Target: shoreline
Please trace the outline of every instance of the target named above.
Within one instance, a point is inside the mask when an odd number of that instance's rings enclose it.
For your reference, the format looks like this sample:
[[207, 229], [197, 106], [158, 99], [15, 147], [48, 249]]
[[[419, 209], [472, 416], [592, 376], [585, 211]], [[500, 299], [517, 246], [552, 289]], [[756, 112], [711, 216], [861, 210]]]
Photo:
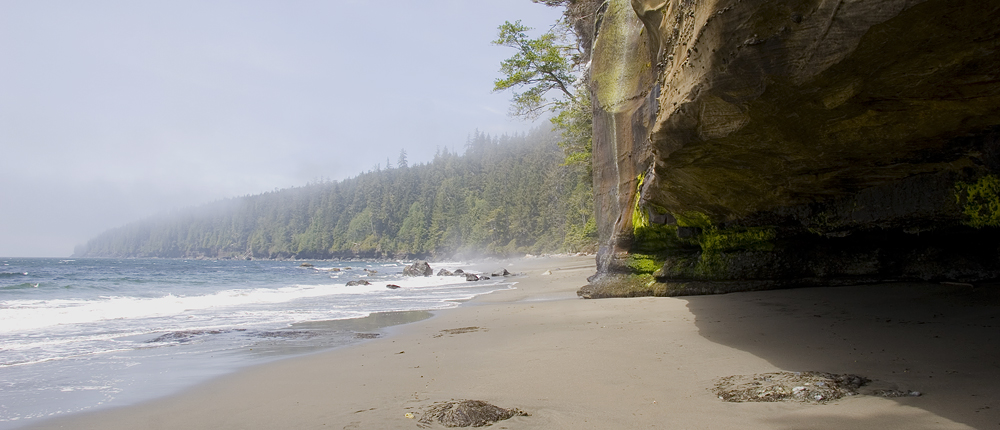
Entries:
[[[482, 295], [419, 322], [389, 327], [384, 336], [346, 347], [273, 362], [238, 371], [168, 397], [131, 406], [55, 418], [21, 427], [26, 429], [243, 428], [418, 428], [416, 419], [435, 402], [464, 399], [482, 400], [506, 408], [517, 408], [531, 414], [494, 424], [499, 428], [520, 429], [567, 428], [740, 428], [852, 428], [959, 429], [1000, 427], [1000, 391], [992, 381], [1000, 380], [999, 345], [1000, 307], [967, 303], [954, 286], [911, 284], [783, 290], [695, 297], [582, 300], [575, 293], [593, 271], [593, 257], [549, 257], [517, 260], [507, 270], [527, 274], [513, 279], [516, 288]], [[764, 403], [727, 403], [718, 399], [710, 388], [721, 377], [784, 371], [854, 373], [874, 379], [881, 385], [924, 392], [920, 397], [894, 398], [860, 395], [825, 404], [786, 402]], [[501, 262], [484, 262], [477, 266], [493, 270]]]

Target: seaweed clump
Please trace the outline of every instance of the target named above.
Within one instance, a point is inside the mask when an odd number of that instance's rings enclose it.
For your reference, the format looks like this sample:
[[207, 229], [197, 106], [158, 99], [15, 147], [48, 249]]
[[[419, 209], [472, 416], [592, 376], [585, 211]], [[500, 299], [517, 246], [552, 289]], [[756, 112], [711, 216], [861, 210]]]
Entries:
[[528, 416], [530, 415], [516, 408], [509, 409], [501, 408], [483, 401], [475, 400], [459, 400], [436, 403], [427, 408], [419, 421], [420, 426], [425, 428], [430, 426], [435, 420], [446, 427], [482, 427], [517, 416]]
[[852, 374], [833, 374], [822, 372], [775, 372], [752, 375], [741, 375], [725, 377], [718, 380], [713, 390], [720, 400], [731, 402], [777, 402], [786, 401], [810, 403], [827, 403], [844, 397], [857, 395], [859, 388], [871, 382], [868, 378]]

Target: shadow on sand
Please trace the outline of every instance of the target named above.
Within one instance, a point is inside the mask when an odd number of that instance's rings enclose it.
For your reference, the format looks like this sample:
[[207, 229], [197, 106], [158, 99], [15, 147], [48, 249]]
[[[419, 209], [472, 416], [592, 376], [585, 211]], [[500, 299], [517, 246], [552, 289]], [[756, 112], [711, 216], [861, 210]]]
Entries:
[[[882, 387], [920, 391], [922, 396], [899, 398], [893, 400], [977, 428], [1000, 428], [1000, 286], [994, 285], [976, 287], [917, 283], [899, 283], [847, 287], [813, 288], [706, 296], [686, 297], [689, 310], [695, 315], [700, 334], [710, 341], [749, 352], [784, 370], [859, 374], [872, 379]], [[863, 423], [856, 417], [833, 417], [823, 425], [844, 420], [844, 428], [878, 428], [872, 424], [882, 418], [895, 422], [887, 416], [865, 418]], [[801, 428], [801, 423], [776, 423], [776, 428]], [[914, 423], [913, 429], [927, 427]]]

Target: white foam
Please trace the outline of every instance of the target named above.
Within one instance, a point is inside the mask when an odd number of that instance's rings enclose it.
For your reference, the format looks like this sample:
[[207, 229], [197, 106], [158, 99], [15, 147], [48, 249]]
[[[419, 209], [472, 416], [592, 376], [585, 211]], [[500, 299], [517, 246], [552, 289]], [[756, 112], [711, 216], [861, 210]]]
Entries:
[[343, 283], [319, 285], [300, 285], [278, 288], [232, 289], [205, 295], [185, 296], [168, 295], [152, 298], [109, 296], [94, 300], [74, 300], [68, 299], [46, 300], [16, 300], [0, 301], [0, 333], [10, 333], [62, 325], [71, 325], [113, 320], [123, 320], [171, 316], [193, 311], [250, 305], [283, 303], [299, 299], [337, 295], [364, 295], [392, 291], [387, 288], [387, 284], [395, 284], [406, 290], [449, 287], [465, 287], [464, 278], [431, 276], [407, 278], [389, 281], [376, 281], [369, 285], [347, 286]]
[[13, 300], [0, 302], [0, 334], [60, 325], [78, 324], [108, 320], [142, 318], [176, 315], [188, 311], [254, 304], [280, 303], [298, 299], [336, 294], [357, 294], [373, 290], [378, 286], [345, 287], [341, 285], [316, 285], [312, 286], [295, 286], [273, 289], [262, 288], [225, 290], [213, 294], [192, 296], [175, 296], [171, 294], [156, 298], [146, 298], [111, 296], [93, 300]]

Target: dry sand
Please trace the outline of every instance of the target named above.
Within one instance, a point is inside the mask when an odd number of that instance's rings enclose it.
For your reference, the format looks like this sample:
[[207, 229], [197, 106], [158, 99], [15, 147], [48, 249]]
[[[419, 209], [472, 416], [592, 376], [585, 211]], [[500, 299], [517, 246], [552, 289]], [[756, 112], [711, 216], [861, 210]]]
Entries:
[[[574, 293], [594, 271], [592, 256], [517, 260], [507, 270], [525, 272], [516, 289], [483, 296], [424, 321], [393, 328], [387, 336], [333, 351], [271, 363], [226, 376], [174, 396], [135, 406], [53, 419], [28, 428], [104, 429], [417, 429], [422, 409], [442, 400], [475, 399], [531, 413], [494, 424], [491, 429], [551, 429], [937, 429], [1000, 428], [1000, 308], [989, 290], [947, 285], [899, 284], [803, 289], [695, 297], [581, 300]], [[793, 403], [726, 403], [710, 391], [718, 377], [780, 371], [815, 371], [858, 374], [874, 379], [879, 386], [923, 392], [922, 397], [888, 398], [860, 395], [825, 404]]]

